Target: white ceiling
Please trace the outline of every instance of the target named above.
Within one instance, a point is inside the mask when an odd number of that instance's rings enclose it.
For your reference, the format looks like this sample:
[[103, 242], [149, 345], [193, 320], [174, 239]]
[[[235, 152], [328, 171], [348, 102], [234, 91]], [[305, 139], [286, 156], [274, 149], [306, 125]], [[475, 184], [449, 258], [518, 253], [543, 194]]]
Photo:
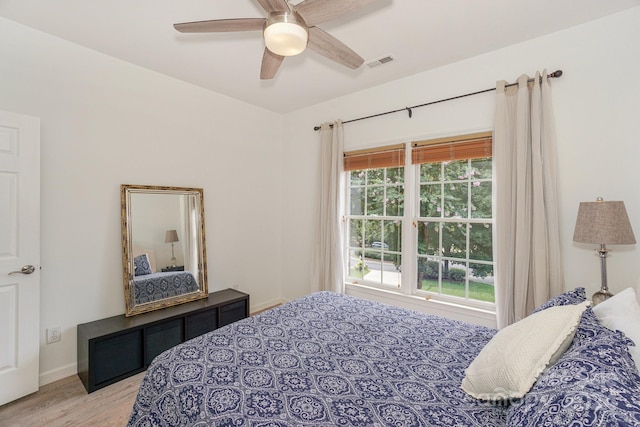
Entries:
[[640, 0], [539, 0], [535, 2], [518, 0], [378, 0], [362, 9], [319, 26], [364, 57], [366, 63], [391, 54], [395, 61], [382, 66], [352, 70], [334, 63], [308, 49], [299, 56], [286, 58], [274, 80], [260, 81], [259, 76], [264, 43], [260, 32], [201, 34], [181, 34], [174, 30], [172, 23], [229, 18], [262, 18], [266, 15], [255, 0], [0, 0], [0, 15], [12, 20], [126, 61], [279, 113], [291, 111], [520, 42], [640, 5]]

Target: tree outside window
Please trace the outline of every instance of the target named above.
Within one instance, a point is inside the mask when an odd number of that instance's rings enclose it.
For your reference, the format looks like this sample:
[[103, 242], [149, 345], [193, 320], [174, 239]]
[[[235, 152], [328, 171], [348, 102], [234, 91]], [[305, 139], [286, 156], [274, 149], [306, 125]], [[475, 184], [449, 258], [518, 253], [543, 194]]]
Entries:
[[492, 162], [489, 158], [419, 164], [419, 216], [417, 220], [417, 289], [425, 291], [477, 300], [494, 302], [493, 277], [492, 220]]

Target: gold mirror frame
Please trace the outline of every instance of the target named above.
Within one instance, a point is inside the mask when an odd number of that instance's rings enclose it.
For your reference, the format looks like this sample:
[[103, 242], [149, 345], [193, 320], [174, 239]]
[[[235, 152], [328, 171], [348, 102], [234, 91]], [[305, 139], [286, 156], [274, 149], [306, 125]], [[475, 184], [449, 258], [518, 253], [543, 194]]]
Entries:
[[[208, 297], [204, 213], [203, 189], [198, 188], [134, 185], [124, 184], [121, 187], [121, 222], [123, 278], [125, 301], [125, 316], [131, 316]], [[183, 232], [191, 231], [182, 238], [190, 244], [191, 261], [187, 263], [195, 268], [182, 267], [187, 271], [178, 272], [183, 275], [190, 272], [199, 289], [181, 294], [176, 294], [153, 300], [141, 302], [136, 300], [134, 276], [144, 278], [144, 276], [135, 276], [134, 256], [140, 249], [135, 241], [133, 213], [134, 204], [132, 199], [137, 195], [173, 195], [186, 197], [178, 199], [178, 203], [189, 204], [188, 210], [184, 205], [178, 215], [183, 219], [181, 224], [165, 225], [154, 232], [156, 247], [163, 251], [169, 250], [163, 233], [171, 231], [174, 237], [177, 229]], [[190, 212], [191, 224], [186, 224], [190, 220], [185, 220], [186, 212]], [[171, 259], [175, 261], [173, 242], [171, 248]], [[154, 249], [142, 249], [142, 253], [154, 252]], [[161, 266], [157, 266], [155, 273], [161, 270]]]

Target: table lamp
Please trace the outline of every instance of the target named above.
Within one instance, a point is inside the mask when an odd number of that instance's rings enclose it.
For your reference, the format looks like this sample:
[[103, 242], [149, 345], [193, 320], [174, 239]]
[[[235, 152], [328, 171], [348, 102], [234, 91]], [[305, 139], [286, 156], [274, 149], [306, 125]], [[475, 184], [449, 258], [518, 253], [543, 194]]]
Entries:
[[605, 201], [599, 196], [595, 202], [580, 202], [574, 233], [573, 241], [579, 243], [597, 244], [601, 247], [597, 249], [601, 262], [601, 289], [593, 295], [592, 300], [595, 305], [607, 299], [613, 295], [608, 289], [607, 283], [606, 260], [608, 250], [606, 244], [618, 245], [635, 244], [636, 241], [623, 201]]
[[165, 239], [165, 243], [171, 243], [172, 255], [171, 261], [172, 263], [171, 267], [176, 267], [176, 259], [174, 253], [174, 243], [179, 241], [178, 235], [176, 230], [167, 230], [166, 232]]

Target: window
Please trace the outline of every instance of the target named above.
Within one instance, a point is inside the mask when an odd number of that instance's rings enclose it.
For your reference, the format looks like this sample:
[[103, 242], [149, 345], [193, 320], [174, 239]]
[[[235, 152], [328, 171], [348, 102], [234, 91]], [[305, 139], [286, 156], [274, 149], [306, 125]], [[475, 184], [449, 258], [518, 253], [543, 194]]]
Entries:
[[349, 174], [348, 184], [349, 202], [347, 250], [347, 275], [351, 280], [372, 283], [377, 285], [401, 287], [402, 227], [405, 211], [404, 201], [405, 175], [405, 152], [404, 145], [387, 147], [373, 152], [368, 151], [347, 153], [345, 157], [345, 169]]
[[402, 221], [404, 214], [404, 167], [396, 168], [381, 168], [350, 171], [350, 205], [349, 228], [349, 275], [354, 278], [365, 279], [376, 283], [400, 287], [401, 283], [400, 271], [402, 242]]
[[401, 288], [403, 293], [422, 294], [472, 304], [494, 303], [492, 228], [493, 230], [491, 133], [484, 133], [436, 140], [413, 142], [411, 146], [411, 165], [404, 166], [404, 149], [388, 147], [378, 150], [345, 153], [345, 169], [348, 173], [347, 186], [348, 208], [346, 226], [347, 281], [389, 288]]

